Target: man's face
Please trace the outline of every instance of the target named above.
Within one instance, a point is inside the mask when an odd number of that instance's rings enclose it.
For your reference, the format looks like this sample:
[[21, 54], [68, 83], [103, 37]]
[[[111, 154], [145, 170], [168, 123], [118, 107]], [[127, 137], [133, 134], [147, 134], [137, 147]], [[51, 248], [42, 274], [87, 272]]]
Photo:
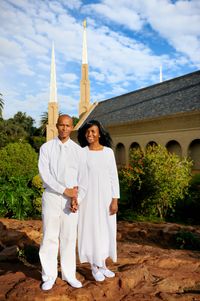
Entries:
[[59, 118], [56, 126], [58, 130], [58, 137], [62, 140], [68, 139], [73, 129], [73, 126], [72, 119], [66, 116], [60, 116]]

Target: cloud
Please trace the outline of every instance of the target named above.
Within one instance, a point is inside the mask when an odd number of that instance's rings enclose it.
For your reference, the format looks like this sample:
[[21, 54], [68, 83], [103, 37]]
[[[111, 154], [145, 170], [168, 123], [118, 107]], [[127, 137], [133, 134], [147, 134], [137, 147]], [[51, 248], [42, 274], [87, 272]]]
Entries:
[[153, 30], [163, 38], [167, 40], [170, 45], [178, 52], [180, 52], [188, 57], [190, 61], [198, 67], [200, 66], [200, 57], [199, 53], [200, 45], [200, 34], [199, 30], [200, 18], [200, 2], [197, 0], [190, 1], [184, 0], [185, 1], [180, 0], [173, 2], [169, 0], [123, 0], [117, 0], [117, 6], [115, 0], [105, 0], [100, 3], [87, 5], [85, 9], [90, 15], [95, 14], [103, 16], [108, 22], [113, 22], [119, 25], [125, 26], [125, 27], [134, 32], [140, 32], [144, 34], [148, 27], [151, 26]]
[[135, 31], [141, 30], [143, 23], [143, 22], [139, 15], [136, 11], [132, 10], [130, 10], [130, 6], [126, 5], [126, 1], [122, 1], [110, 0], [106, 0], [101, 3], [86, 5], [84, 9], [84, 12], [92, 14], [94, 12], [103, 16], [108, 20], [117, 23], [119, 23], [125, 27]]

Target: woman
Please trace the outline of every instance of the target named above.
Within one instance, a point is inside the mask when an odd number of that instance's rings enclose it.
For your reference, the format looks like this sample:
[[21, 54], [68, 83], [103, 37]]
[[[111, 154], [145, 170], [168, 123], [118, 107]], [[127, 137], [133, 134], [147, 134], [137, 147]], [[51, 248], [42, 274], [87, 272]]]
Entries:
[[78, 140], [81, 146], [85, 148], [87, 160], [88, 176], [88, 190], [85, 198], [81, 203], [79, 207], [78, 243], [80, 262], [89, 262], [91, 265], [92, 274], [96, 281], [103, 281], [107, 277], [111, 278], [116, 275], [106, 267], [106, 260], [109, 256], [115, 263], [117, 258], [116, 251], [116, 214], [118, 209], [119, 185], [117, 170], [114, 154], [111, 148], [111, 138], [109, 134], [97, 120], [91, 120], [78, 130]]

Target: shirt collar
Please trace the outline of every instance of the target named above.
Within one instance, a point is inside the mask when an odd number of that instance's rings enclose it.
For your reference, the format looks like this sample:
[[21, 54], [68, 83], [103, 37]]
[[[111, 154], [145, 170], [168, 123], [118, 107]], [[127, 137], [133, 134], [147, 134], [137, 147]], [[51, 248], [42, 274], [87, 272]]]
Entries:
[[58, 143], [61, 147], [68, 147], [71, 143], [71, 139], [70, 138], [64, 143], [63, 144], [57, 136], [56, 139]]

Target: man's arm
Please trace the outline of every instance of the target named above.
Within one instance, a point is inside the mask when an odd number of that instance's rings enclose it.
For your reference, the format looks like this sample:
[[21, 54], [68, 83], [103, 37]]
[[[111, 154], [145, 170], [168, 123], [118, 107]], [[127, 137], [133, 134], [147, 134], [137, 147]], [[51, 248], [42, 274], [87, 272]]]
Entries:
[[60, 194], [63, 194], [68, 197], [72, 197], [77, 196], [77, 192], [73, 189], [69, 189], [62, 185], [51, 175], [49, 167], [49, 161], [48, 152], [47, 150], [43, 145], [40, 149], [39, 159], [38, 166], [40, 175], [45, 186], [48, 187], [56, 192]]

